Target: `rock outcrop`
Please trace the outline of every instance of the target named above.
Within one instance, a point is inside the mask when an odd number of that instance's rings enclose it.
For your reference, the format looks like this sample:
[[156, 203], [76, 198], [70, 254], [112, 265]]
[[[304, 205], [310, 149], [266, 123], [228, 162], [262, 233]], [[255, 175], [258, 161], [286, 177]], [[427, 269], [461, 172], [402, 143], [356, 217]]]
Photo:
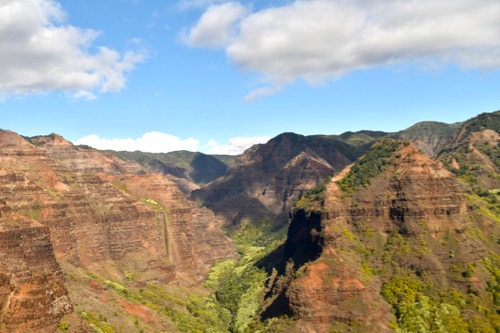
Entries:
[[71, 312], [73, 308], [64, 284], [64, 279], [59, 266], [56, 261], [50, 240], [48, 228], [35, 221], [11, 212], [3, 204], [1, 208], [0, 227], [0, 332], [54, 332], [59, 321], [64, 315]]

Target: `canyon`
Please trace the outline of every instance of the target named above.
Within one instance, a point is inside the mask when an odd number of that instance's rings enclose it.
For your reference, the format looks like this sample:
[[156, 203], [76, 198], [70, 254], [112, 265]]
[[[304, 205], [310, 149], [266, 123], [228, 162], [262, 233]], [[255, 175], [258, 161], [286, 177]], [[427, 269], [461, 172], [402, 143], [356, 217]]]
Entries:
[[[0, 332], [198, 332], [414, 332], [417, 320], [422, 329], [455, 332], [494, 332], [498, 324], [499, 215], [500, 161], [500, 111], [483, 114], [459, 124], [423, 122], [396, 133], [364, 131], [332, 135], [304, 136], [286, 132], [235, 157], [213, 156], [184, 152], [163, 155], [101, 151], [73, 144], [56, 134], [26, 137], [1, 129], [0, 135]], [[424, 315], [416, 310], [429, 309]]]

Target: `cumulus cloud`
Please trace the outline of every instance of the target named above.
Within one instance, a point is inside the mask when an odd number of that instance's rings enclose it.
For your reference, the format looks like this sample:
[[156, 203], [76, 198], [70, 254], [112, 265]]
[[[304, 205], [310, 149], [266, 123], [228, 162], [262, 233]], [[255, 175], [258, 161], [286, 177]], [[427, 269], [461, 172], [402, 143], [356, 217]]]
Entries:
[[261, 136], [257, 137], [236, 137], [229, 139], [228, 143], [224, 145], [218, 144], [216, 141], [212, 140], [204, 146], [206, 154], [214, 154], [237, 155], [243, 153], [247, 149], [256, 144], [265, 143], [271, 139], [271, 137]]
[[53, 0], [2, 0], [0, 4], [0, 74], [0, 93], [4, 95], [43, 93], [53, 91], [63, 91], [72, 93], [77, 98], [94, 99], [96, 93], [118, 91], [124, 87], [126, 81], [125, 74], [145, 59], [146, 55], [143, 51], [129, 51], [123, 54], [106, 47], [93, 48], [92, 44], [100, 33], [91, 29], [83, 29], [66, 23], [66, 15], [59, 3]]
[[198, 47], [220, 47], [225, 45], [230, 42], [233, 37], [236, 33], [235, 27], [235, 23], [246, 14], [247, 10], [244, 6], [238, 3], [229, 2], [219, 5], [213, 5], [208, 8], [201, 17], [196, 25], [189, 30], [189, 32], [182, 35], [182, 38], [185, 43], [191, 46]]
[[[500, 2], [496, 0], [402, 0], [395, 1], [377, 0], [301, 0], [278, 7], [268, 8], [245, 15], [239, 20], [231, 38], [224, 47], [228, 58], [240, 69], [260, 73], [267, 86], [271, 87], [257, 89], [246, 98], [250, 100], [279, 91], [280, 87], [300, 78], [311, 84], [317, 84], [338, 78], [352, 71], [395, 64], [408, 63], [434, 67], [452, 64], [469, 69], [500, 69]], [[208, 13], [213, 17], [220, 17], [223, 13], [223, 5], [209, 7], [194, 27], [197, 37], [190, 40], [193, 46], [212, 45], [213, 26], [204, 22]]]
[[86, 136], [75, 141], [74, 145], [87, 145], [97, 149], [105, 150], [126, 151], [137, 151], [157, 153], [164, 153], [181, 150], [196, 151], [200, 151], [200, 149], [207, 154], [218, 154], [237, 155], [242, 153], [253, 145], [269, 141], [271, 137], [262, 136], [256, 137], [236, 137], [229, 139], [226, 144], [220, 144], [214, 140], [211, 140], [201, 148], [199, 140], [193, 138], [183, 139], [173, 135], [159, 132], [149, 132], [144, 134], [139, 138], [114, 138], [112, 139], [102, 138], [94, 134]]
[[110, 139], [102, 138], [94, 134], [81, 138], [74, 142], [77, 145], [87, 145], [97, 149], [105, 150], [126, 151], [139, 151], [157, 153], [165, 153], [173, 151], [181, 150], [198, 151], [199, 145], [199, 141], [192, 138], [185, 139], [183, 140], [178, 137], [172, 135], [159, 132], [147, 132], [142, 137], [135, 139], [130, 138], [122, 139], [116, 138]]

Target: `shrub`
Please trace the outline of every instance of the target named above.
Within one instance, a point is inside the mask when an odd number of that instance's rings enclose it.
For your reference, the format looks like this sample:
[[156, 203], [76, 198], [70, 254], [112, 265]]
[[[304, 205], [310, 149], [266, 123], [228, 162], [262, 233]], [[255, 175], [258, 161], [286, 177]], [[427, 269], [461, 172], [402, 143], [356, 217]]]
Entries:
[[58, 329], [65, 332], [69, 330], [70, 324], [68, 322], [62, 321], [58, 323]]

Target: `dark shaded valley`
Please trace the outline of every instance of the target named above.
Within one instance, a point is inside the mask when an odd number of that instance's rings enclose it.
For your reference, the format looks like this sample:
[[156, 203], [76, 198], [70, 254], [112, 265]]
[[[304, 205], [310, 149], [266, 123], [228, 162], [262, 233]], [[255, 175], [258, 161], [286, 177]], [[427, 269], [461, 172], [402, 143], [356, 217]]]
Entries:
[[500, 322], [500, 148], [500, 110], [454, 124], [423, 122], [396, 133], [372, 131], [349, 132], [339, 135], [305, 136], [286, 132], [263, 144], [253, 146], [238, 156], [216, 156], [187, 152], [161, 154], [103, 151], [73, 144], [56, 134], [26, 138], [10, 131], [0, 130], [0, 332], [423, 332], [498, 333]]

